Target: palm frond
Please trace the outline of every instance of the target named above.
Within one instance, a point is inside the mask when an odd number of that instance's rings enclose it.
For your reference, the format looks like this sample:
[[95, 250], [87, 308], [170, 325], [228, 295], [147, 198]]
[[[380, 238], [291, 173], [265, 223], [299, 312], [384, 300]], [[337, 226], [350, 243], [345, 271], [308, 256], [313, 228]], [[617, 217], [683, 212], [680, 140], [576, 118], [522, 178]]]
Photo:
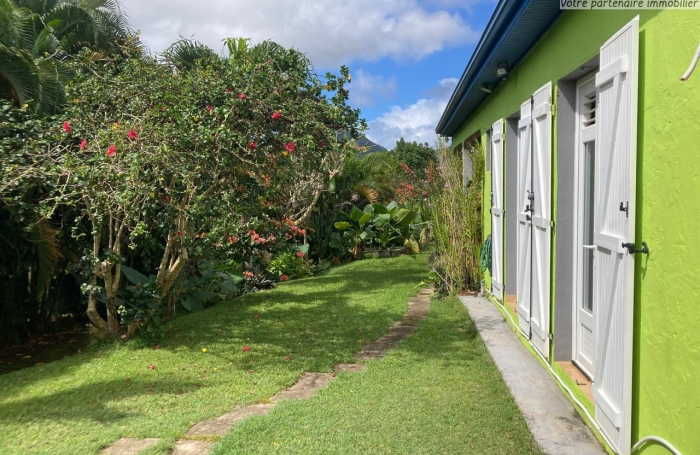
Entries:
[[39, 82], [37, 76], [37, 66], [30, 52], [21, 49], [13, 48], [0, 44], [0, 92], [6, 99], [10, 99], [19, 105], [23, 104], [34, 98]]
[[198, 64], [204, 63], [208, 60], [216, 57], [214, 51], [205, 45], [195, 40], [182, 38], [174, 43], [163, 52], [166, 61], [179, 70], [184, 71], [192, 70]]
[[48, 289], [59, 262], [63, 257], [58, 245], [57, 236], [57, 230], [46, 220], [41, 220], [33, 225], [31, 232], [31, 239], [34, 245], [37, 261], [37, 269], [36, 284], [37, 298], [41, 298], [46, 290]]

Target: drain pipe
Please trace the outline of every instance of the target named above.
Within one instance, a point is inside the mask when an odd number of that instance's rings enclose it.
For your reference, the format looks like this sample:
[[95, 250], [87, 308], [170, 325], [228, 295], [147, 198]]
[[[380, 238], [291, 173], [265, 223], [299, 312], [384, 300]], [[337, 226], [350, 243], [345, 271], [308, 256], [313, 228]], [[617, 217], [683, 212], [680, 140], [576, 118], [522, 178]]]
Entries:
[[631, 453], [634, 453], [641, 448], [641, 446], [647, 442], [652, 441], [656, 442], [664, 446], [674, 455], [682, 455], [671, 443], [667, 441], [662, 438], [655, 436], [647, 436], [638, 441], [632, 448]]

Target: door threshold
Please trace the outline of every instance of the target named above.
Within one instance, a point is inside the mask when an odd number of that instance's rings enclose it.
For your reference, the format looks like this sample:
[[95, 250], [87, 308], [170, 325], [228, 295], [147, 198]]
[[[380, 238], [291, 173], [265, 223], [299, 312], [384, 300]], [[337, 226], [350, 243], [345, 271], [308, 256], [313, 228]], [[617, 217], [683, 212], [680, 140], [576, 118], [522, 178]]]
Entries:
[[593, 405], [595, 402], [592, 396], [592, 381], [578, 368], [574, 362], [570, 361], [557, 361], [556, 363], [561, 367], [570, 378], [574, 381], [585, 396]]

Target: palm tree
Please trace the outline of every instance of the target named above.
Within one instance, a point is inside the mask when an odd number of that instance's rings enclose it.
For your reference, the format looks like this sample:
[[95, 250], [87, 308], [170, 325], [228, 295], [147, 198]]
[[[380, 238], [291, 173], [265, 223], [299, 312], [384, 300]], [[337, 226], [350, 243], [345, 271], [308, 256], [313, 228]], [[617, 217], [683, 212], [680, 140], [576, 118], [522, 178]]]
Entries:
[[64, 85], [71, 76], [64, 62], [85, 47], [109, 54], [119, 52], [119, 46], [129, 35], [130, 31], [117, 0], [0, 0], [0, 97], [11, 101], [16, 105], [30, 104], [36, 113], [53, 113], [58, 111], [65, 101]]

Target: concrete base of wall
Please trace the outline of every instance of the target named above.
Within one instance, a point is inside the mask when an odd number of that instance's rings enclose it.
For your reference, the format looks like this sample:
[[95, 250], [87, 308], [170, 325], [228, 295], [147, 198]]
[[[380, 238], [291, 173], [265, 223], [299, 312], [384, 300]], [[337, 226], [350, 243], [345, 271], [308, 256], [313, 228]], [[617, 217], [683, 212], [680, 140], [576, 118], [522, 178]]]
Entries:
[[521, 342], [493, 303], [482, 297], [461, 296], [460, 298], [472, 317], [481, 336], [521, 410], [535, 439], [547, 454], [556, 455], [601, 455], [606, 453], [595, 438], [590, 428], [586, 425], [546, 370]]

